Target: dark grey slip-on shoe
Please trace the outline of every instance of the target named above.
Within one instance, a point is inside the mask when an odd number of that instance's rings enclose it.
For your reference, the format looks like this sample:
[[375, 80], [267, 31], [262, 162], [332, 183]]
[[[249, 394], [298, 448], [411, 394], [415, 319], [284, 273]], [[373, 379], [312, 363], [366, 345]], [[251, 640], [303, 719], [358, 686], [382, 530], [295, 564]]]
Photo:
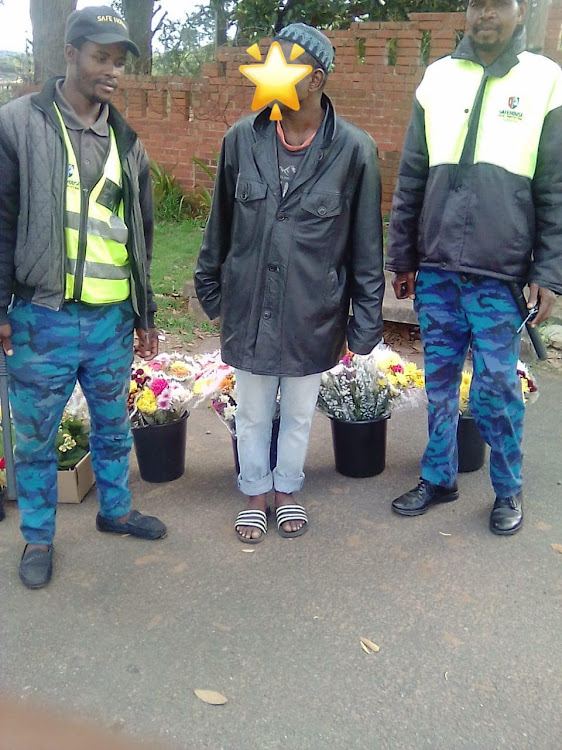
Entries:
[[136, 510], [131, 510], [128, 521], [120, 522], [105, 518], [98, 513], [96, 519], [96, 526], [99, 531], [116, 533], [122, 535], [130, 535], [139, 538], [149, 540], [155, 540], [165, 537], [167, 532], [166, 526], [156, 517], [145, 515]]
[[37, 589], [46, 586], [51, 581], [53, 566], [53, 544], [47, 550], [31, 547], [26, 544], [21, 560], [19, 570], [19, 576], [23, 584], [30, 589]]

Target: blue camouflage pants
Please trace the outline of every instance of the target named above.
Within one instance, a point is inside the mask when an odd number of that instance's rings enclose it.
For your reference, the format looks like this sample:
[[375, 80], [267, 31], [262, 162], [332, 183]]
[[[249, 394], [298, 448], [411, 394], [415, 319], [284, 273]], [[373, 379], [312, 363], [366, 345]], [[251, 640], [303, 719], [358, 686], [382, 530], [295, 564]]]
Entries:
[[54, 311], [17, 299], [9, 314], [14, 354], [7, 360], [16, 445], [15, 462], [22, 533], [27, 543], [50, 545], [54, 538], [57, 500], [57, 461], [54, 450], [54, 442], [63, 411], [77, 380], [81, 385], [89, 407], [91, 423], [90, 446], [101, 514], [110, 519], [120, 518], [130, 511], [129, 472], [129, 456], [132, 440], [126, 403], [132, 362], [134, 317], [130, 301], [113, 305], [93, 306], [73, 302], [65, 304], [60, 311]]
[[490, 476], [496, 496], [507, 497], [518, 493], [521, 489], [522, 441], [524, 410], [520, 381], [516, 372], [520, 341], [517, 329], [520, 324], [520, 315], [507, 284], [496, 279], [450, 272], [421, 269], [417, 276], [415, 305], [422, 337], [428, 405], [428, 423], [429, 441], [422, 459], [421, 477], [432, 483], [450, 487], [455, 482], [458, 468], [456, 433], [458, 419], [459, 385], [468, 348], [472, 349], [473, 369], [469, 407], [481, 434], [490, 447]]

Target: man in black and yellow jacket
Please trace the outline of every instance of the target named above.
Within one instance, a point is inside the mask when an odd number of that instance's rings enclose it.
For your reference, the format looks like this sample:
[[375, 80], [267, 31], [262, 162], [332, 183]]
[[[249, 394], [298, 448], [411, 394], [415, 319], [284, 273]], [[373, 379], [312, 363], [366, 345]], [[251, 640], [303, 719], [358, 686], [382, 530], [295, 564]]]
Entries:
[[415, 95], [414, 110], [406, 138], [393, 205], [386, 268], [395, 272], [394, 287], [397, 298], [415, 298], [424, 348], [428, 410], [429, 441], [422, 460], [421, 480], [417, 487], [394, 500], [391, 507], [401, 515], [420, 515], [433, 503], [455, 500], [458, 496], [456, 435], [460, 376], [469, 346], [472, 351], [474, 369], [469, 408], [490, 448], [490, 474], [496, 497], [490, 518], [490, 530], [497, 534], [514, 534], [522, 525], [521, 446], [524, 408], [516, 367], [519, 351], [521, 318], [512, 292], [529, 284], [528, 308], [539, 307], [534, 325], [549, 318], [556, 295], [562, 293], [562, 74], [558, 65], [545, 57], [525, 52], [525, 0], [468, 0], [467, 33], [453, 54], [430, 65]]
[[128, 480], [128, 459], [132, 441], [126, 404], [129, 387], [134, 328], [138, 337], [137, 353], [148, 359], [157, 354], [158, 342], [153, 320], [155, 309], [149, 281], [153, 220], [149, 166], [146, 154], [135, 133], [109, 103], [123, 73], [127, 51], [139, 54], [122, 19], [108, 6], [98, 6], [73, 12], [68, 18], [66, 32], [67, 77], [48, 81], [41, 92], [9, 103], [0, 110], [0, 159], [3, 171], [0, 187], [0, 341], [7, 358], [16, 441], [16, 470], [22, 534], [27, 542], [20, 565], [20, 578], [29, 589], [47, 585], [52, 573], [58, 471], [53, 447], [62, 412], [78, 379], [87, 399], [91, 420], [90, 445], [100, 504], [97, 529], [149, 539], [164, 537], [167, 528], [157, 519], [132, 511]]

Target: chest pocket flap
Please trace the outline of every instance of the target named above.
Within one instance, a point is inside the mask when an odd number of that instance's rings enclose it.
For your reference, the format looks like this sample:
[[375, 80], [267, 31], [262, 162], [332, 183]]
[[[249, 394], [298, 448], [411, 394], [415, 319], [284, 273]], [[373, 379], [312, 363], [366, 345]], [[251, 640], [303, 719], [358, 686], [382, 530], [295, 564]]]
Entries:
[[312, 192], [307, 195], [303, 196], [301, 204], [303, 209], [312, 214], [321, 218], [326, 218], [335, 216], [341, 214], [342, 202], [341, 193], [328, 193]]
[[245, 203], [265, 198], [267, 193], [267, 184], [263, 182], [246, 179], [239, 175], [237, 181], [235, 191], [235, 196], [236, 200], [242, 203]]

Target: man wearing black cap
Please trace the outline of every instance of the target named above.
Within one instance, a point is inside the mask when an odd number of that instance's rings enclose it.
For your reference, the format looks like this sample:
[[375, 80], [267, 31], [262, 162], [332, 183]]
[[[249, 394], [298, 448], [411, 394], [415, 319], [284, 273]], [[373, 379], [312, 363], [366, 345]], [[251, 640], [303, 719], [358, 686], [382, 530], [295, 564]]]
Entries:
[[62, 412], [78, 379], [89, 404], [91, 423], [90, 445], [100, 505], [96, 522], [98, 530], [152, 539], [164, 537], [167, 528], [157, 519], [131, 509], [127, 464], [132, 441], [126, 405], [133, 352], [133, 330], [138, 336], [137, 352], [146, 359], [156, 355], [158, 346], [154, 322], [155, 306], [149, 280], [153, 217], [148, 158], [136, 135], [109, 102], [124, 71], [127, 51], [139, 55], [123, 20], [108, 6], [75, 10], [68, 18], [66, 32], [66, 77], [48, 81], [41, 92], [12, 101], [0, 110], [0, 160], [3, 170], [0, 188], [0, 342], [7, 356], [16, 442], [16, 470], [22, 534], [27, 542], [20, 565], [20, 578], [29, 589], [45, 586], [52, 576], [57, 488], [57, 465], [53, 447]]
[[[332, 103], [323, 92], [333, 61], [333, 49], [326, 36], [313, 27], [298, 22], [285, 27], [276, 37], [288, 61], [296, 44], [305, 51], [294, 63], [311, 65], [311, 72], [295, 86], [300, 107], [296, 111], [280, 103], [282, 121], [270, 121], [270, 108], [239, 121], [225, 136], [218, 167], [213, 202], [195, 274], [196, 291], [209, 318], [221, 317], [222, 358], [235, 368], [238, 401], [236, 424], [240, 471], [237, 486], [248, 498], [248, 505], [235, 521], [236, 534], [243, 543], [261, 542], [267, 530], [267, 493], [274, 488], [277, 529], [283, 537], [298, 537], [308, 529], [307, 513], [291, 496], [303, 487], [305, 455], [322, 372], [336, 364], [346, 340], [351, 351], [365, 355], [380, 341], [383, 325], [381, 311], [384, 283], [382, 260], [380, 185], [376, 145], [367, 134], [336, 115]], [[272, 423], [278, 392], [280, 397], [280, 421], [276, 466], [271, 470], [269, 460]], [[351, 301], [354, 315], [347, 320]]]

